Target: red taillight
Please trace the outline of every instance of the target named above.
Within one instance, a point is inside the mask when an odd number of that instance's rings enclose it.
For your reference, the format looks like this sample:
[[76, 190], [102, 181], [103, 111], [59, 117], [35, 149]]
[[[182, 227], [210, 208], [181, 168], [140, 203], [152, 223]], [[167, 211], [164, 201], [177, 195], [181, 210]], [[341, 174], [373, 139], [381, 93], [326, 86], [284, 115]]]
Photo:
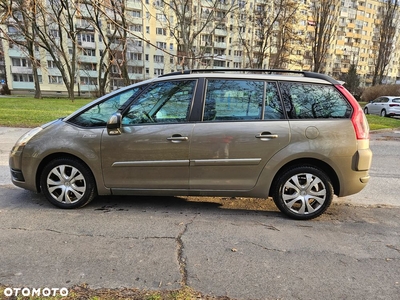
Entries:
[[395, 104], [391, 103], [393, 104], [389, 104], [389, 108], [390, 107], [400, 106], [400, 104]]
[[369, 126], [367, 120], [363, 111], [361, 107], [357, 101], [349, 91], [341, 85], [336, 85], [336, 87], [346, 98], [349, 101], [353, 108], [353, 114], [351, 118], [352, 123], [354, 127], [357, 139], [369, 139]]

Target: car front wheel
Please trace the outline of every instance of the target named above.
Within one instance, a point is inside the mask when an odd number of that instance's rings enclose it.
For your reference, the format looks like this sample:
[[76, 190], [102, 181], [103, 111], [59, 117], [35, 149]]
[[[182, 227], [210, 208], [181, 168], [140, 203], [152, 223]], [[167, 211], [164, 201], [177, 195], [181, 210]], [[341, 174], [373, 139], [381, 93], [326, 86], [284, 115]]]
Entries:
[[275, 189], [273, 193], [274, 202], [281, 212], [294, 219], [301, 220], [305, 220], [315, 218], [321, 215], [330, 205], [332, 201], [334, 192], [332, 184], [329, 178], [320, 170], [311, 166], [298, 166], [286, 171], [277, 179]]
[[367, 116], [368, 113], [369, 115], [368, 108], [364, 108], [364, 112]]
[[71, 158], [59, 158], [52, 161], [45, 166], [41, 175], [41, 189], [47, 200], [57, 207], [69, 209], [81, 207], [89, 203], [96, 195], [95, 181], [91, 172], [83, 163], [78, 160]]

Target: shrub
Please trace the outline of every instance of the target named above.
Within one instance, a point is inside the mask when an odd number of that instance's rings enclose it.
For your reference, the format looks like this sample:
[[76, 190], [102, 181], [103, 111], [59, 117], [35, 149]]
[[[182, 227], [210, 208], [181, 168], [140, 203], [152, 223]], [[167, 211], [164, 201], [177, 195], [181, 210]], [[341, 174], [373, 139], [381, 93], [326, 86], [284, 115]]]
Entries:
[[0, 89], [0, 94], [3, 95], [11, 95], [11, 93], [10, 89], [9, 89], [7, 84], [3, 84], [3, 85]]
[[378, 85], [367, 88], [364, 90], [361, 96], [361, 100], [364, 102], [369, 102], [381, 96], [400, 96], [400, 85], [396, 84], [391, 84], [387, 85]]

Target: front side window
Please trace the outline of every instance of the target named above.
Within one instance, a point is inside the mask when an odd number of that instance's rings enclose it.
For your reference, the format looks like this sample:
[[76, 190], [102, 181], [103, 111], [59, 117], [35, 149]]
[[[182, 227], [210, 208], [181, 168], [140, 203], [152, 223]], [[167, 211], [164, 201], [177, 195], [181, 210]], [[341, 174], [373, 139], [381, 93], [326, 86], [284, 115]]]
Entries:
[[349, 118], [351, 115], [352, 109], [350, 105], [341, 94], [334, 86], [328, 85], [315, 84], [291, 82], [281, 82], [280, 84], [281, 92], [289, 118], [292, 119], [307, 119], [330, 118]]
[[140, 91], [144, 89], [144, 86], [138, 86], [115, 95], [98, 104], [94, 105], [79, 115], [70, 120], [70, 122], [79, 126], [86, 127], [91, 127], [106, 126], [108, 120], [111, 116], [114, 113], [126, 102], [131, 99], [134, 95], [138, 94]]
[[180, 81], [173, 81], [157, 82], [152, 85], [136, 99], [129, 109], [124, 115], [122, 123], [125, 125], [131, 125], [147, 123], [177, 123], [186, 121], [189, 113], [196, 84], [196, 80], [184, 80]]

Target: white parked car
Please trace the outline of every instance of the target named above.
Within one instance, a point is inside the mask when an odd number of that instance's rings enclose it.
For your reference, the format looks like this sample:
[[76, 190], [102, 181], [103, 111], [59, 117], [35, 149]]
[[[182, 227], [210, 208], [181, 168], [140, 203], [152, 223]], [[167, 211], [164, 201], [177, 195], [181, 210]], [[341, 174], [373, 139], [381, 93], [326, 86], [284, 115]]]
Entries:
[[381, 96], [367, 104], [364, 108], [365, 115], [366, 114], [374, 114], [379, 115], [384, 117], [399, 116], [400, 116], [400, 96]]

